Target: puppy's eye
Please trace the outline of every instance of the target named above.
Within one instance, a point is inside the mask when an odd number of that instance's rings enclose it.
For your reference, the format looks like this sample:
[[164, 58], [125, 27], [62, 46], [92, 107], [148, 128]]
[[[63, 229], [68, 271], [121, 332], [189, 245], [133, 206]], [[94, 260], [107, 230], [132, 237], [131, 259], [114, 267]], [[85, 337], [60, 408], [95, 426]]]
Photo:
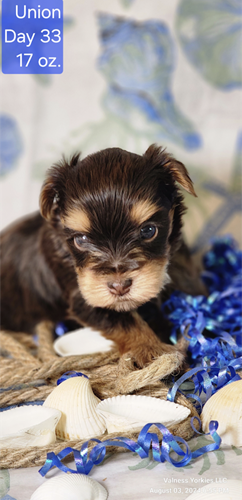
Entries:
[[74, 243], [77, 248], [81, 248], [84, 242], [85, 244], [88, 240], [88, 237], [84, 234], [80, 234], [82, 235], [75, 236], [74, 239]]
[[157, 234], [158, 232], [158, 230], [156, 226], [152, 224], [147, 224], [147, 225], [142, 228], [141, 227], [140, 234], [142, 239], [149, 240], [153, 239]]

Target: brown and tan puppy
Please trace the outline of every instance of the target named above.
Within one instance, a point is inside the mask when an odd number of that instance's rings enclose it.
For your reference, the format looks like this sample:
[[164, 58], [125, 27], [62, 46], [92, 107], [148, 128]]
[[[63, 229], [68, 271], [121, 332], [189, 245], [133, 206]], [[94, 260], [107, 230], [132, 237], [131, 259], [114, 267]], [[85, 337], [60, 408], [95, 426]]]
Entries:
[[191, 260], [181, 240], [182, 216], [184, 212], [183, 198], [177, 183], [192, 195], [196, 197], [192, 182], [183, 164], [175, 160], [159, 147], [153, 145], [141, 156], [116, 148], [107, 149], [91, 155], [82, 160], [76, 155], [68, 162], [64, 160], [49, 170], [41, 192], [40, 201], [41, 213], [36, 213], [6, 229], [1, 236], [2, 250], [1, 285], [2, 307], [1, 327], [11, 330], [31, 332], [39, 321], [47, 319], [54, 321], [73, 319], [82, 325], [88, 325], [102, 331], [105, 336], [115, 341], [121, 353], [129, 352], [140, 368], [159, 355], [175, 348], [161, 342], [139, 313], [143, 305], [160, 296], [160, 292], [166, 289], [169, 282], [173, 281], [172, 285], [190, 293], [199, 291], [200, 283], [192, 267]]

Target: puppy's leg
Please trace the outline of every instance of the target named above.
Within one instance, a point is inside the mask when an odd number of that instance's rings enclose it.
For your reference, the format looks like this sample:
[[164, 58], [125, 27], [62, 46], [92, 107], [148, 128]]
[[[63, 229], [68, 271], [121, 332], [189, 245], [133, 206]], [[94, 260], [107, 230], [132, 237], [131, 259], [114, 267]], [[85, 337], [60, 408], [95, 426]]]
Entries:
[[81, 324], [92, 327], [102, 332], [105, 337], [115, 342], [121, 354], [127, 353], [133, 360], [137, 366], [141, 368], [150, 363], [158, 357], [166, 353], [175, 353], [178, 349], [174, 346], [169, 345], [161, 342], [145, 321], [140, 316], [137, 312], [124, 312], [120, 313], [115, 311], [99, 308], [93, 308], [87, 305], [78, 291], [72, 295], [71, 302], [71, 306], [69, 312], [70, 318], [77, 320]]
[[177, 351], [177, 347], [166, 344], [160, 341], [153, 331], [137, 312], [134, 312], [130, 314], [130, 324], [127, 328], [123, 328], [122, 324], [120, 324], [115, 327], [111, 328], [109, 332], [104, 333], [105, 337], [114, 340], [118, 346], [120, 353], [123, 354], [127, 352], [132, 359], [133, 359], [137, 366], [141, 368], [150, 363], [163, 354], [174, 353]]

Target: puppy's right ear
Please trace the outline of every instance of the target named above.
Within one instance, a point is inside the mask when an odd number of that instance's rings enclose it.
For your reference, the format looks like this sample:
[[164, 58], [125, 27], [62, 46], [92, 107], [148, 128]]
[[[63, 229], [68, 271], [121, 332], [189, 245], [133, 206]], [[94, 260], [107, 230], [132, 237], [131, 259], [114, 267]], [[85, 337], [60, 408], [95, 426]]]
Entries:
[[45, 219], [50, 220], [51, 218], [51, 214], [54, 201], [57, 202], [59, 201], [59, 190], [60, 180], [58, 176], [58, 167], [57, 165], [51, 168], [48, 172], [47, 177], [42, 187], [39, 200], [40, 206], [40, 210], [41, 214]]
[[63, 207], [65, 196], [66, 184], [69, 173], [71, 168], [75, 167], [80, 157], [80, 153], [73, 155], [69, 163], [64, 159], [59, 163], [51, 167], [47, 172], [46, 179], [42, 187], [39, 200], [40, 206], [40, 210], [41, 214], [45, 219], [50, 220], [52, 217], [53, 210], [53, 206], [59, 206], [59, 208]]

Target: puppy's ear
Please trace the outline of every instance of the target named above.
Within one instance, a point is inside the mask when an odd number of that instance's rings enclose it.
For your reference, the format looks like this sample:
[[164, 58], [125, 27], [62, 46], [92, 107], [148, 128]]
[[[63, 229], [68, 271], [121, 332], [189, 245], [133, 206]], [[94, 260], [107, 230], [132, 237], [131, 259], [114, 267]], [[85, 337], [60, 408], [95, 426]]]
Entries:
[[174, 181], [178, 182], [186, 191], [195, 197], [197, 197], [194, 188], [193, 183], [184, 165], [180, 162], [176, 160], [170, 155], [168, 155], [160, 146], [159, 148], [156, 144], [152, 144], [147, 150], [143, 156], [148, 159], [154, 166], [163, 168], [165, 171], [170, 173]]
[[40, 210], [41, 214], [45, 219], [49, 220], [52, 218], [53, 208], [53, 204], [55, 207], [59, 207], [63, 206], [65, 194], [67, 177], [71, 168], [75, 167], [79, 159], [80, 153], [74, 155], [68, 163], [65, 158], [59, 163], [51, 167], [47, 172], [46, 179], [42, 187], [40, 195]]
[[50, 220], [51, 218], [51, 214], [54, 201], [58, 201], [59, 194], [58, 193], [58, 186], [59, 182], [58, 176], [57, 165], [48, 170], [47, 177], [42, 187], [39, 200], [40, 208], [40, 213], [45, 219]]

